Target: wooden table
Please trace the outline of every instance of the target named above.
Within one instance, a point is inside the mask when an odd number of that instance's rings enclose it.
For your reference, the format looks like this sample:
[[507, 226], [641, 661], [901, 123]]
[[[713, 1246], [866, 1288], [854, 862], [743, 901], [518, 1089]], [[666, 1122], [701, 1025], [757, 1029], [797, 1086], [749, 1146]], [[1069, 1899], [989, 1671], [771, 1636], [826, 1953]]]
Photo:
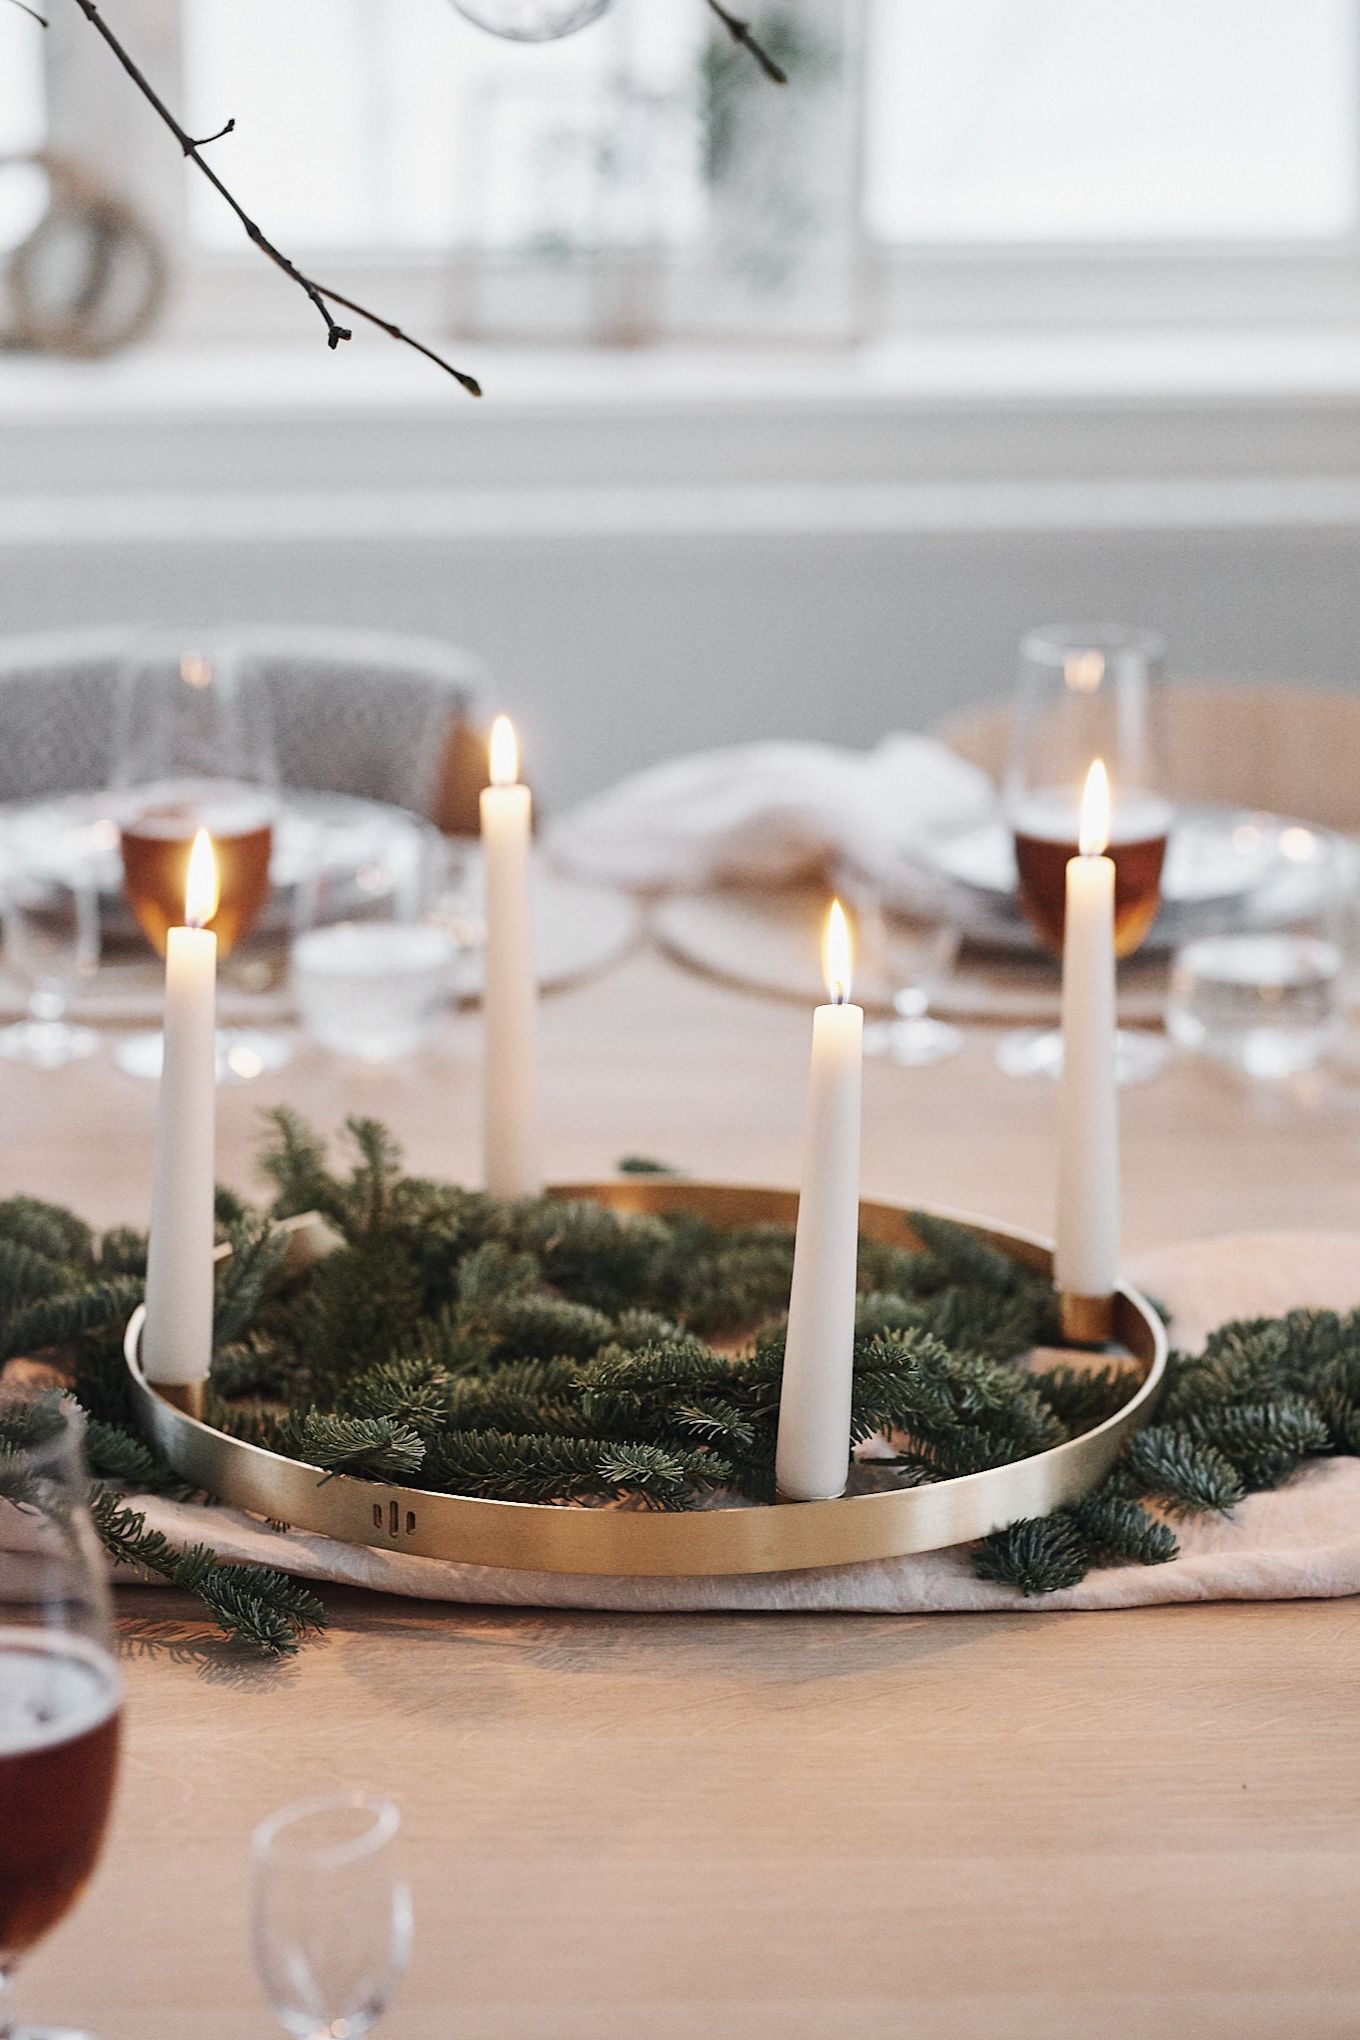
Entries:
[[[171, 1595], [145, 1590], [121, 1597], [130, 1746], [113, 1840], [93, 1891], [24, 1978], [24, 2005], [124, 2040], [239, 2040], [273, 2031], [252, 1983], [246, 1940], [247, 1835], [278, 1801], [358, 1781], [392, 1791], [403, 1805], [418, 1910], [416, 1963], [384, 2032], [399, 2040], [592, 2040], [620, 2028], [668, 2040], [713, 2036], [1048, 2040], [1354, 2036], [1360, 2029], [1360, 1628], [1353, 1603], [1217, 1606], [1105, 1614], [938, 1617], [616, 1616], [439, 1609], [331, 1592], [332, 1632], [281, 1670], [241, 1664]], [[643, 955], [547, 1006], [544, 1049], [554, 1174], [599, 1174], [628, 1151], [720, 1176], [787, 1183], [795, 1175], [808, 1020], [796, 1007], [744, 998]], [[1344, 1225], [1360, 1215], [1360, 1086], [1344, 1075], [1266, 1093], [1184, 1066], [1125, 1099], [1128, 1240], [1144, 1248], [1211, 1231]], [[923, 1072], [871, 1066], [866, 1095], [866, 1189], [971, 1209], [1042, 1228], [1048, 1219], [1053, 1091], [1000, 1078], [984, 1032], [954, 1062]], [[71, 1201], [98, 1222], [142, 1216], [149, 1198], [153, 1095], [101, 1061], [50, 1077], [0, 1070], [4, 1185]], [[221, 1174], [244, 1187], [261, 1104], [285, 1097], [326, 1125], [357, 1109], [387, 1119], [418, 1169], [467, 1174], [476, 1161], [476, 1024], [462, 1019], [418, 1065], [365, 1073], [305, 1052], [280, 1079], [222, 1095]]]

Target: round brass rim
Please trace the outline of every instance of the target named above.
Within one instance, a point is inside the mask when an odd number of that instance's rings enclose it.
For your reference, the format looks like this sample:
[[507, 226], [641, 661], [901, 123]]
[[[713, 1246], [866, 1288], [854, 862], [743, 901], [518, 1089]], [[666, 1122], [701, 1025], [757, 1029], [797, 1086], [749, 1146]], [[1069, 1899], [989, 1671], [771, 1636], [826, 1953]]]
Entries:
[[[1114, 1335], [1142, 1370], [1142, 1381], [1125, 1406], [1092, 1431], [1024, 1460], [922, 1487], [818, 1502], [748, 1506], [670, 1513], [482, 1500], [333, 1475], [227, 1436], [176, 1407], [145, 1380], [138, 1357], [143, 1310], [130, 1319], [124, 1344], [133, 1395], [145, 1431], [180, 1476], [227, 1502], [291, 1527], [359, 1545], [486, 1567], [582, 1576], [681, 1577], [798, 1571], [894, 1558], [974, 1540], [1021, 1518], [1040, 1515], [1080, 1499], [1105, 1476], [1129, 1433], [1146, 1421], [1161, 1389], [1168, 1347], [1161, 1320], [1140, 1292], [1122, 1285], [1113, 1297]], [[551, 1195], [592, 1200], [629, 1214], [697, 1211], [717, 1225], [793, 1222], [798, 1206], [795, 1192], [670, 1179], [556, 1185]], [[983, 1240], [1028, 1268], [1049, 1273], [1052, 1250], [1036, 1236], [947, 1212]], [[880, 1201], [861, 1204], [862, 1233], [899, 1244], [909, 1235], [907, 1207]], [[298, 1224], [298, 1248], [307, 1252], [306, 1226]]]

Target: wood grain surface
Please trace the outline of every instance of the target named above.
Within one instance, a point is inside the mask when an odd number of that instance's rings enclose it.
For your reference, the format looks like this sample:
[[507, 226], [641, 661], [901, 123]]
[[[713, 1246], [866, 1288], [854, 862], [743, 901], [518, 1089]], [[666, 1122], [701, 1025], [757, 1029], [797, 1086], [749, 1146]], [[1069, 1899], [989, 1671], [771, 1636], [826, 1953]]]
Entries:
[[[243, 1664], [170, 1595], [145, 1589], [120, 1596], [130, 1742], [110, 1851], [84, 1904], [20, 1978], [25, 2012], [87, 2025], [106, 2040], [245, 2040], [274, 2030], [251, 1977], [246, 1931], [248, 1831], [269, 1808], [298, 1794], [362, 1782], [399, 1798], [417, 1909], [416, 1963], [384, 2031], [395, 2040], [587, 2040], [619, 2028], [671, 2040], [723, 2033], [761, 2040], [921, 2039], [1336, 2040], [1360, 2032], [1360, 1628], [1353, 1603], [1223, 1606], [1053, 1617], [616, 1617], [420, 1607], [329, 1591], [335, 1629], [281, 1670]], [[543, 1021], [550, 1164], [557, 1177], [599, 1174], [628, 1151], [733, 1180], [794, 1181], [809, 1020], [796, 1006], [741, 997], [644, 955], [548, 1004]], [[1125, 1099], [1126, 1235], [1137, 1250], [1224, 1229], [1360, 1226], [1360, 1086], [1344, 1073], [1265, 1093], [1186, 1065]], [[865, 1190], [957, 1206], [1043, 1229], [1049, 1220], [1053, 1091], [995, 1073], [992, 1035], [978, 1030], [959, 1059], [924, 1073], [871, 1066], [866, 1087]], [[0, 1068], [0, 1183], [73, 1202], [98, 1222], [142, 1218], [149, 1200], [154, 1093], [99, 1062], [47, 1077]], [[476, 1020], [460, 1017], [430, 1054], [393, 1072], [362, 1072], [306, 1050], [280, 1079], [222, 1094], [219, 1172], [244, 1188], [261, 1104], [285, 1097], [327, 1125], [356, 1110], [387, 1118], [420, 1170], [468, 1173], [477, 1156]]]

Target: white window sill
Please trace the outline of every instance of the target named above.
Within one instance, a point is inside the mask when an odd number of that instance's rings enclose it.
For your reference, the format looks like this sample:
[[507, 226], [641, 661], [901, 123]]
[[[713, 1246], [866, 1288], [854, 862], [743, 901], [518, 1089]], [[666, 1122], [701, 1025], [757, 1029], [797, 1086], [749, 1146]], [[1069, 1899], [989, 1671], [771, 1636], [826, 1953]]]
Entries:
[[0, 539], [14, 545], [57, 534], [220, 536], [275, 528], [277, 535], [487, 535], [867, 532], [998, 529], [1354, 528], [1360, 521], [1360, 334], [1259, 330], [1226, 334], [935, 336], [844, 350], [525, 352], [450, 344], [451, 357], [485, 379], [480, 403], [409, 351], [374, 335], [333, 355], [323, 347], [149, 350], [93, 366], [0, 357]]
[[703, 412], [711, 409], [797, 412], [931, 408], [942, 406], [1204, 403], [1241, 401], [1360, 403], [1360, 333], [1348, 328], [1287, 330], [1080, 333], [934, 334], [844, 348], [606, 350], [590, 348], [541, 351], [436, 337], [434, 344], [482, 381], [486, 395], [479, 406], [431, 364], [379, 334], [365, 332], [333, 354], [319, 335], [314, 345], [149, 346], [105, 362], [77, 363], [15, 355], [0, 356], [0, 424], [212, 416], [428, 414], [441, 420], [474, 413]]

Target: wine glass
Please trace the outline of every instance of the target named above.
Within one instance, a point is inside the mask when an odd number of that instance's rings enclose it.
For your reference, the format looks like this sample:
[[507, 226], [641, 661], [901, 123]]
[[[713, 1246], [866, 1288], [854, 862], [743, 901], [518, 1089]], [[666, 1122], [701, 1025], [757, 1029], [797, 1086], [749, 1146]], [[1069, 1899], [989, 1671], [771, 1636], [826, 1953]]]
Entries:
[[58, 1924], [80, 1897], [98, 1859], [110, 1808], [119, 1754], [122, 1689], [113, 1653], [102, 1554], [87, 1508], [88, 1481], [82, 1454], [83, 1417], [59, 1392], [0, 1384], [0, 2034], [20, 2040], [78, 2040], [53, 2028], [12, 2028], [6, 2018], [8, 1988], [21, 1959]]
[[864, 1054], [882, 1056], [903, 1066], [927, 1066], [959, 1052], [963, 1045], [961, 1030], [930, 1014], [930, 1006], [957, 959], [961, 936], [950, 915], [943, 884], [922, 867], [904, 865], [898, 872], [885, 874], [848, 860], [838, 864], [834, 876], [835, 892], [850, 908], [855, 919], [858, 951], [869, 974], [880, 982], [891, 1004], [893, 1017], [864, 1028]]
[[64, 827], [54, 813], [40, 840], [16, 831], [8, 844], [0, 893], [6, 964], [28, 990], [28, 1017], [0, 1030], [0, 1056], [36, 1067], [53, 1070], [96, 1052], [100, 1038], [91, 1027], [73, 1024], [64, 1017], [73, 991], [97, 972], [100, 947], [98, 859], [90, 828]]
[[[121, 839], [125, 894], [143, 932], [158, 953], [164, 954], [169, 928], [182, 920], [189, 853], [196, 830], [206, 828], [213, 840], [220, 888], [219, 908], [210, 923], [224, 958], [248, 932], [268, 900], [278, 785], [268, 693], [259, 663], [228, 643], [185, 649], [176, 641], [151, 641], [140, 646], [126, 662], [118, 691], [112, 785]], [[258, 1029], [218, 1029], [217, 1046], [218, 1082], [242, 1082], [283, 1066], [292, 1051], [287, 1038]], [[160, 1035], [146, 1032], [122, 1037], [113, 1054], [119, 1067], [137, 1076], [159, 1075]]]
[[256, 1968], [273, 2014], [286, 2032], [310, 2040], [342, 2035], [348, 2040], [368, 2032], [384, 2014], [409, 1963], [412, 1935], [412, 1908], [409, 1888], [399, 1870], [395, 1844], [401, 1818], [393, 1802], [382, 1796], [352, 1792], [294, 1802], [260, 1823], [253, 1835], [252, 1941]]
[[[1105, 761], [1113, 799], [1108, 853], [1115, 865], [1115, 943], [1117, 957], [1128, 957], [1142, 944], [1157, 915], [1172, 809], [1161, 791], [1164, 646], [1155, 634], [1116, 626], [1057, 626], [1033, 632], [1021, 642], [1021, 670], [1013, 717], [1011, 753], [1002, 795], [1013, 841], [1020, 902], [1034, 932], [1052, 955], [1062, 956], [1067, 862], [1077, 853], [1080, 799], [1087, 772], [1095, 757]], [[1002, 1039], [997, 1064], [1009, 1075], [1059, 1074], [1063, 1043], [1058, 1029], [1023, 1029]], [[1115, 1056], [1120, 1083], [1143, 1081], [1163, 1068], [1169, 1052], [1164, 1037], [1119, 1031]]]

